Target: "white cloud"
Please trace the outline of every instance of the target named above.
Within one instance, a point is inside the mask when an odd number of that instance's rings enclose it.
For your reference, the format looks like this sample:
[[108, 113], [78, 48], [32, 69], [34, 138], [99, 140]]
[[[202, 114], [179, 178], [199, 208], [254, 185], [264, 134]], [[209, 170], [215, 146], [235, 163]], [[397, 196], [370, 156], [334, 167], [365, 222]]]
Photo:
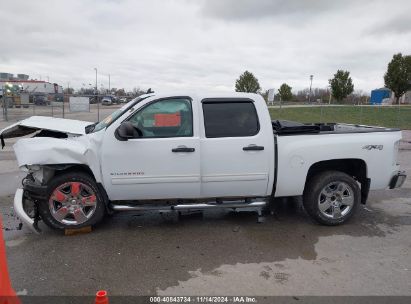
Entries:
[[314, 74], [314, 86], [326, 87], [329, 79], [338, 68], [350, 70], [355, 82], [356, 89], [369, 90], [383, 85], [383, 76], [388, 62], [395, 52], [410, 53], [411, 32], [406, 22], [396, 22], [411, 6], [410, 1], [340, 1], [228, 0], [212, 0], [194, 1], [186, 0], [108, 1], [86, 0], [58, 1], [54, 0], [32, 1], [15, 0], [2, 3], [0, 14], [3, 26], [0, 53], [0, 70], [13, 73], [27, 73], [33, 78], [46, 77], [65, 86], [70, 81], [71, 86], [80, 88], [83, 83], [94, 83], [94, 67], [98, 68], [100, 82], [107, 86], [109, 73], [113, 87], [151, 87], [156, 90], [179, 89], [233, 90], [236, 77], [246, 69], [254, 73], [260, 81], [263, 88], [277, 87], [285, 81], [296, 89], [307, 87], [309, 74]]

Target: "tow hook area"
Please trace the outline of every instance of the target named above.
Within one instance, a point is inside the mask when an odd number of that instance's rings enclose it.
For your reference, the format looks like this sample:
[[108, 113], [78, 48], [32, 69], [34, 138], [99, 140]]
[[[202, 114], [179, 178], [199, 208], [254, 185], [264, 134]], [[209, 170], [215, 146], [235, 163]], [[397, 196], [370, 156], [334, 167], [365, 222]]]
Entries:
[[19, 187], [16, 191], [14, 199], [14, 209], [16, 213], [20, 220], [30, 228], [34, 233], [38, 234], [42, 231], [38, 228], [38, 222], [39, 218], [38, 209], [36, 203], [34, 206], [34, 218], [32, 218], [28, 215], [24, 209], [23, 205], [24, 195], [24, 190], [20, 188]]

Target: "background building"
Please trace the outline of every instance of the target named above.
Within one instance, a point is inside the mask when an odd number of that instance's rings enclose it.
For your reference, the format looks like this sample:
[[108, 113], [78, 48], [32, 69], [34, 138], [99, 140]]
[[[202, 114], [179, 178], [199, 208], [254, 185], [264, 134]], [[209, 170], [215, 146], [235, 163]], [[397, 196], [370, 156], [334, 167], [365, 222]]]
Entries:
[[[391, 90], [387, 88], [380, 88], [378, 89], [372, 90], [371, 93], [370, 104], [378, 105], [381, 104], [394, 104], [395, 102], [395, 97]], [[399, 100], [401, 105], [402, 104], [411, 104], [411, 91], [407, 91]]]
[[15, 77], [13, 74], [1, 72], [0, 75], [0, 95], [6, 94], [10, 101], [8, 101], [10, 105], [16, 105], [20, 104], [22, 95], [27, 96], [30, 103], [41, 104], [50, 104], [50, 102], [63, 100], [63, 88], [56, 83], [51, 83], [46, 81], [29, 79], [29, 75], [23, 74], [18, 74]]
[[391, 97], [391, 90], [387, 88], [380, 88], [378, 89], [372, 90], [371, 93], [370, 104], [379, 105], [377, 104], [387, 103], [387, 102]]
[[55, 83], [52, 83], [40, 80], [30, 80], [29, 75], [23, 74], [18, 74], [15, 76], [10, 73], [0, 72], [0, 87], [3, 87], [7, 82], [14, 85], [18, 85], [21, 87], [21, 91], [28, 93], [52, 94], [63, 93], [62, 87]]
[[403, 104], [411, 104], [411, 91], [407, 91], [400, 99], [400, 103]]

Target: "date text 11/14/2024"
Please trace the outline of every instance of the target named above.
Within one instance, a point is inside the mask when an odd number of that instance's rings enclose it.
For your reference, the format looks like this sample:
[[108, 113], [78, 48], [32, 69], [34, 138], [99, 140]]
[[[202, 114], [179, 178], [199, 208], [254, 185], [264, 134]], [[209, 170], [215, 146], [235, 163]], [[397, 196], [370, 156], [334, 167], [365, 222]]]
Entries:
[[256, 303], [258, 302], [255, 297], [241, 296], [196, 296], [159, 296], [155, 297], [150, 297], [150, 303]]

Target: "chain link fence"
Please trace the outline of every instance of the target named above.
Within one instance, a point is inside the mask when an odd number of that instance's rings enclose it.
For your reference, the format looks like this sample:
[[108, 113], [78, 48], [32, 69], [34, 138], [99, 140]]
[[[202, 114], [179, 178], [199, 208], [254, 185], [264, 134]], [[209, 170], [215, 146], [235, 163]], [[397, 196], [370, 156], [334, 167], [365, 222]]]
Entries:
[[[411, 130], [411, 105], [349, 105], [321, 104], [310, 105], [306, 104], [269, 105], [269, 109], [272, 119], [286, 120], [290, 120], [308, 123], [328, 123], [332, 122], [369, 125]], [[63, 101], [38, 104], [34, 103], [22, 104], [14, 104], [9, 100], [3, 98], [1, 101], [1, 111], [0, 121], [14, 122], [20, 120], [33, 116], [45, 116], [65, 118], [82, 120], [94, 122], [99, 121], [133, 98], [126, 96], [114, 98], [110, 103], [106, 95], [65, 95]], [[70, 97], [86, 97], [90, 104], [88, 111], [82, 112], [75, 112], [70, 109]]]
[[[7, 122], [14, 122], [33, 116], [43, 116], [74, 119], [89, 121], [99, 121], [120, 107], [125, 103], [131, 100], [133, 97], [126, 96], [111, 98], [106, 95], [64, 95], [64, 99], [59, 101], [33, 102], [23, 104], [13, 102], [13, 99], [9, 98], [2, 98], [0, 105], [1, 108], [0, 121]], [[79, 111], [70, 105], [70, 97], [83, 97], [89, 105], [86, 110]]]
[[272, 119], [297, 121], [305, 123], [329, 123], [333, 122], [365, 125], [380, 126], [392, 128], [397, 128], [411, 130], [411, 105], [404, 104], [400, 105], [342, 105], [317, 104], [313, 105], [278, 105], [268, 106]]

